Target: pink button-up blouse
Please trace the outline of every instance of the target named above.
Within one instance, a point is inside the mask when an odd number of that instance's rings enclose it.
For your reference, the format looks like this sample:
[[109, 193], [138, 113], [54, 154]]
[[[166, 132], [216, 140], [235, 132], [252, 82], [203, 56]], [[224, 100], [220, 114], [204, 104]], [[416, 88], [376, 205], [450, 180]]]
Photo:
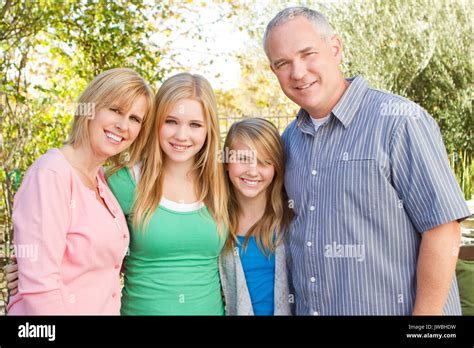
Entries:
[[102, 169], [97, 177], [99, 193], [109, 210], [96, 199], [95, 192], [86, 187], [59, 149], [50, 149], [47, 153], [37, 159], [27, 172], [14, 200], [13, 216], [15, 249], [19, 270], [18, 293], [11, 297], [8, 307], [9, 314], [22, 315], [89, 314], [120, 315], [120, 273], [122, 262], [129, 244], [129, 233], [125, 218], [119, 204], [107, 185]]

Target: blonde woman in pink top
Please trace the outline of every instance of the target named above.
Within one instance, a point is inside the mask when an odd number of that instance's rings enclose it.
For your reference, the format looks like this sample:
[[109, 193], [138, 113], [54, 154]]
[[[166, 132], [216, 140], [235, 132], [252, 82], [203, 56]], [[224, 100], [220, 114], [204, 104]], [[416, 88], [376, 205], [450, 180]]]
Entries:
[[118, 155], [125, 150], [132, 152], [140, 151], [144, 144], [148, 114], [152, 110], [153, 93], [143, 78], [131, 69], [118, 68], [106, 71], [95, 78], [80, 97], [69, 138], [61, 149], [53, 148], [34, 162], [27, 172], [14, 200], [13, 218], [15, 246], [19, 272], [18, 292], [9, 299], [8, 314], [23, 315], [97, 314], [120, 315], [120, 272], [123, 259], [129, 244], [129, 234], [126, 221], [120, 206], [106, 184], [102, 165], [110, 158]]

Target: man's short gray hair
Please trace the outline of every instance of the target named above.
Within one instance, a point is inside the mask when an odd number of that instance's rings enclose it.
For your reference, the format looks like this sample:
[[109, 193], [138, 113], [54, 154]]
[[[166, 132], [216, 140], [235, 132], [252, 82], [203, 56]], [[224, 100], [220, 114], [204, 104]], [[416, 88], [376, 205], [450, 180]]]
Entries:
[[307, 19], [314, 25], [316, 29], [323, 39], [327, 41], [335, 35], [334, 30], [327, 20], [325, 16], [321, 13], [317, 11], [310, 9], [306, 7], [290, 7], [284, 9], [277, 14], [268, 24], [265, 31], [263, 38], [263, 44], [264, 50], [268, 58], [270, 58], [268, 52], [267, 43], [268, 37], [272, 29], [277, 26], [295, 18], [299, 16], [305, 17]]

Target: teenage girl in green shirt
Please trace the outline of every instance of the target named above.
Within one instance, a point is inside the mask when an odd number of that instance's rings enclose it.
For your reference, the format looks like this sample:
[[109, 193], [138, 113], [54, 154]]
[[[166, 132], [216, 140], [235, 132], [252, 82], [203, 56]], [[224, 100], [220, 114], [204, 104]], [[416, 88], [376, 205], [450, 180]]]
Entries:
[[118, 200], [129, 222], [130, 236], [130, 249], [125, 261], [121, 314], [126, 315], [224, 315], [218, 267], [218, 257], [225, 243], [228, 223], [226, 190], [223, 166], [218, 162], [219, 140], [219, 127], [215, 97], [210, 84], [202, 76], [183, 73], [174, 76], [163, 83], [156, 96], [154, 117], [150, 117], [150, 125], [142, 127], [150, 132], [130, 150], [128, 161], [114, 166], [108, 179], [108, 184]]

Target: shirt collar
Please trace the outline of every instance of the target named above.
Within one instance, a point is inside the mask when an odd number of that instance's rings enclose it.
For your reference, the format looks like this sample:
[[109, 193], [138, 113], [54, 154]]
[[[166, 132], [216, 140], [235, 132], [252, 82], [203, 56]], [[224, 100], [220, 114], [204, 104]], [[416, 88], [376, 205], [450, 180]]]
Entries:
[[[344, 126], [346, 128], [349, 126], [356, 114], [359, 108], [363, 98], [368, 88], [368, 83], [364, 78], [360, 76], [346, 79], [350, 84], [331, 112]], [[300, 109], [297, 115], [298, 120], [298, 127], [307, 132], [312, 128], [312, 123], [309, 117], [311, 117], [306, 110]]]

